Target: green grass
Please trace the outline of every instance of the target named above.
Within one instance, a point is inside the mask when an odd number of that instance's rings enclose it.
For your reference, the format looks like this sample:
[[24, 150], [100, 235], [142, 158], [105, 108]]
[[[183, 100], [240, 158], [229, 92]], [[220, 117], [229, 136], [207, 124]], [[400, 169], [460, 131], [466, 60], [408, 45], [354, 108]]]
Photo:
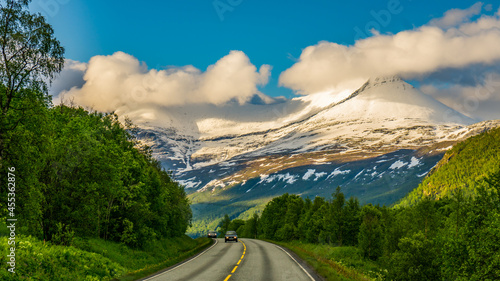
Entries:
[[206, 248], [212, 244], [212, 240], [207, 238], [192, 239], [187, 236], [172, 238], [167, 238], [146, 243], [145, 249], [132, 249], [123, 244], [99, 239], [89, 239], [75, 238], [73, 246], [61, 246], [43, 242], [33, 237], [20, 234], [16, 235], [16, 263], [15, 274], [8, 272], [7, 256], [9, 252], [9, 247], [5, 224], [0, 222], [0, 280], [55, 280], [135, 280], [146, 276], [182, 261]]
[[0, 280], [10, 281], [11, 280], [73, 280], [109, 280], [120, 276], [127, 273], [127, 269], [118, 263], [110, 259], [96, 253], [87, 252], [74, 247], [57, 246], [42, 242], [37, 239], [30, 236], [16, 235], [15, 255], [16, 257], [15, 273], [7, 272], [10, 267], [7, 263], [8, 247], [8, 240], [6, 236], [0, 237], [0, 263]]
[[109, 256], [116, 255], [112, 260], [120, 260], [120, 263], [129, 266], [127, 267], [133, 270], [117, 279], [122, 281], [135, 280], [147, 276], [167, 267], [174, 265], [196, 254], [209, 247], [213, 242], [213, 240], [205, 237], [201, 238], [193, 239], [187, 236], [165, 239], [157, 241], [146, 246], [144, 250], [135, 250], [127, 248], [128, 252], [125, 254], [117, 254], [114, 250], [105, 255]]
[[296, 241], [288, 242], [284, 242], [268, 241], [283, 246], [291, 250], [310, 265], [316, 272], [327, 280], [331, 281], [344, 280], [354, 280], [358, 281], [381, 280], [382, 276], [379, 267], [376, 262], [363, 258], [361, 251], [355, 247], [339, 247], [321, 244], [313, 244]]

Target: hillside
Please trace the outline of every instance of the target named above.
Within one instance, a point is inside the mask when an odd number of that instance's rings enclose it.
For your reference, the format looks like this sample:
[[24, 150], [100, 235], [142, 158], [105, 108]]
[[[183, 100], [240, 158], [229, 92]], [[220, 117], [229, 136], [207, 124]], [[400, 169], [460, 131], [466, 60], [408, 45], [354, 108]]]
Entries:
[[500, 170], [500, 126], [456, 144], [453, 148], [448, 151], [435, 167], [417, 188], [400, 201], [400, 205], [406, 206], [414, 204], [426, 196], [439, 199], [451, 194], [457, 190], [461, 190], [467, 195], [474, 194], [477, 187], [483, 184], [483, 180], [488, 176], [497, 172]]

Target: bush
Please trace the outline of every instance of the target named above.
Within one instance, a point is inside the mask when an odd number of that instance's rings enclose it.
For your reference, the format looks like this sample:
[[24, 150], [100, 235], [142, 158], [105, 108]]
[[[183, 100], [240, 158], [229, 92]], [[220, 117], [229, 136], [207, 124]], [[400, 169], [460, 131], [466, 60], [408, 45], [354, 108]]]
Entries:
[[[34, 280], [82, 280], [82, 275], [87, 280], [110, 280], [124, 274], [127, 270], [118, 264], [98, 254], [88, 252], [72, 247], [52, 245], [49, 243], [42, 242], [30, 236], [17, 235], [16, 240], [16, 261], [15, 274], [8, 272], [9, 265], [7, 263], [8, 248], [1, 248], [1, 255], [0, 260], [1, 264], [0, 277], [1, 280], [17, 280], [30, 277]], [[8, 241], [7, 237], [0, 237], [0, 245], [7, 245]]]

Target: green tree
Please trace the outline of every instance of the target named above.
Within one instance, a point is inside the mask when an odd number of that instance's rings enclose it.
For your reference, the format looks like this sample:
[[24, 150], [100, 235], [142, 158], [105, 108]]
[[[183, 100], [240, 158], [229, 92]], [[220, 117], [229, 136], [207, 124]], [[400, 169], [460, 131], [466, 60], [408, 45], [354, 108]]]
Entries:
[[286, 193], [278, 197], [274, 198], [269, 202], [267, 203], [265, 208], [262, 213], [261, 218], [261, 228], [265, 238], [270, 239], [276, 239], [276, 234], [279, 228], [283, 227], [285, 223], [285, 215], [287, 211], [287, 203], [289, 195], [290, 194]]
[[259, 233], [259, 215], [255, 212], [252, 217], [245, 222], [244, 226], [242, 226], [242, 229], [241, 234], [239, 231], [238, 233], [241, 237], [254, 238], [254, 239], [258, 237]]
[[388, 280], [413, 280], [417, 281], [422, 280], [440, 280], [440, 268], [437, 262], [437, 257], [436, 248], [432, 240], [426, 238], [424, 233], [419, 232], [409, 237], [402, 238], [398, 244], [399, 249], [392, 256], [390, 264], [390, 269], [388, 276]]
[[345, 223], [345, 219], [344, 215], [345, 215], [344, 209], [345, 203], [345, 197], [341, 190], [339, 185], [333, 195], [332, 193], [333, 199], [331, 206], [330, 217], [330, 221], [328, 222], [331, 226], [330, 227], [330, 232], [332, 236], [332, 242], [342, 246], [344, 241]]
[[440, 242], [443, 244], [441, 257], [443, 265], [442, 268], [444, 278], [456, 280], [496, 280], [500, 279], [500, 188], [500, 169], [488, 177], [485, 185], [478, 189], [478, 194], [475, 198], [471, 198], [464, 200], [463, 218], [461, 223], [457, 226], [455, 216], [450, 216], [447, 224], [449, 227], [443, 231]]
[[378, 208], [370, 204], [364, 206], [361, 210], [361, 219], [362, 221], [358, 238], [358, 244], [364, 255], [366, 257], [374, 260], [381, 256], [382, 252], [382, 231], [381, 218], [382, 214]]
[[286, 210], [284, 220], [281, 226], [278, 230], [276, 234], [276, 238], [283, 241], [290, 241], [296, 239], [298, 239], [299, 235], [298, 226], [304, 203], [301, 197], [292, 194], [287, 197], [286, 206]]
[[229, 229], [231, 223], [231, 219], [230, 219], [228, 214], [225, 214], [223, 219], [220, 221], [219, 226], [219, 237], [224, 237], [225, 234]]
[[15, 99], [26, 99], [26, 96], [43, 94], [47, 95], [46, 79], [52, 79], [62, 68], [64, 64], [64, 49], [56, 39], [52, 28], [41, 15], [29, 13], [28, 4], [32, 1], [24, 0], [7, 0], [0, 7], [0, 46], [1, 50], [0, 61], [0, 83], [2, 87], [0, 94], [0, 159], [4, 159], [6, 132], [15, 128], [23, 119], [25, 111], [34, 105], [19, 102]]
[[235, 219], [231, 221], [229, 225], [228, 230], [237, 231], [240, 227], [245, 225], [245, 221], [241, 219]]
[[343, 209], [343, 213], [342, 217], [344, 221], [343, 226], [343, 231], [342, 240], [344, 245], [349, 246], [353, 246], [357, 245], [358, 241], [358, 235], [361, 222], [360, 217], [360, 209], [359, 202], [357, 198], [351, 197], [347, 202]]

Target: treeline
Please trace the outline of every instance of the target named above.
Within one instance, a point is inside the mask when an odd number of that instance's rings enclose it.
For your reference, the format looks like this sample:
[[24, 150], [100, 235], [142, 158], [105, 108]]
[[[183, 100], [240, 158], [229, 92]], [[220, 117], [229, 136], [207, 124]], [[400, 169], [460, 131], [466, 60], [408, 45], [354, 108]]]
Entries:
[[302, 198], [296, 195], [285, 194], [270, 201], [260, 216], [256, 215], [249, 221], [231, 220], [227, 217], [221, 221], [220, 233], [226, 230], [237, 230], [240, 237], [263, 238], [278, 241], [288, 241], [297, 240], [309, 243], [359, 247], [366, 259], [376, 260], [387, 280], [500, 280], [500, 172], [496, 172], [485, 180], [486, 188], [480, 188], [475, 197], [468, 197], [459, 192], [440, 200], [424, 199], [412, 207], [392, 208], [369, 205], [360, 206], [355, 198], [345, 199], [343, 193], [338, 188], [330, 202], [318, 196], [313, 200]]
[[[7, 209], [7, 190], [2, 187], [0, 216], [4, 218], [12, 212], [18, 220], [21, 232], [60, 244], [69, 244], [73, 236], [96, 237], [121, 242], [134, 246], [140, 246], [147, 240], [163, 237], [179, 236], [184, 234], [191, 220], [191, 210], [183, 188], [170, 177], [152, 157], [148, 149], [139, 145], [131, 131], [123, 127], [115, 115], [92, 112], [79, 108], [62, 105], [50, 107], [43, 95], [33, 94], [27, 111], [13, 111], [8, 120], [4, 119], [4, 128], [12, 121], [16, 121], [16, 127], [3, 133], [4, 156], [1, 169], [2, 186], [6, 186], [7, 168], [14, 167], [16, 176], [15, 209]], [[18, 101], [26, 103], [27, 99]]]

